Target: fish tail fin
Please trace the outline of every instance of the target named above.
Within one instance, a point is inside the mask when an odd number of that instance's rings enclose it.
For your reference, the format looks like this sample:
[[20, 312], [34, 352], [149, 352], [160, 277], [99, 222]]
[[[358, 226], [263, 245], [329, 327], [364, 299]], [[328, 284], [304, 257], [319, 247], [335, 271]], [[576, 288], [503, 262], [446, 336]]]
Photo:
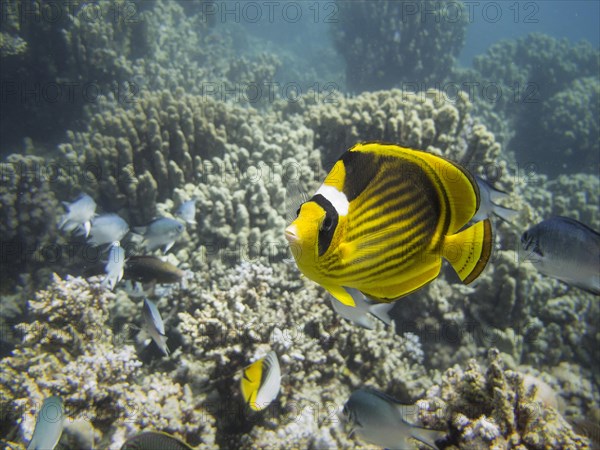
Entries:
[[65, 225], [67, 222], [68, 215], [67, 214], [63, 214], [65, 215], [62, 215], [58, 224], [58, 229], [62, 229]]
[[165, 335], [161, 335], [160, 343], [157, 342], [159, 348], [162, 352], [164, 355], [168, 357], [170, 353], [170, 350], [166, 342], [167, 341], [167, 337]]
[[391, 324], [392, 319], [389, 314], [391, 309], [396, 305], [393, 303], [377, 303], [369, 307], [369, 312], [374, 316], [383, 322], [387, 325]]
[[452, 235], [446, 236], [442, 249], [442, 256], [449, 261], [452, 266], [459, 276], [463, 283], [468, 284], [475, 280], [484, 269], [491, 255], [493, 242], [491, 223], [488, 218]]
[[494, 203], [493, 210], [494, 214], [501, 218], [503, 220], [510, 223], [514, 221], [520, 215], [520, 211], [500, 206]]
[[446, 433], [442, 431], [424, 428], [423, 427], [413, 426], [411, 429], [411, 436], [415, 439], [433, 448], [438, 448], [435, 442], [444, 439], [446, 435]]
[[143, 235], [145, 234], [147, 230], [147, 226], [140, 226], [136, 227], [133, 227], [133, 232], [139, 235]]

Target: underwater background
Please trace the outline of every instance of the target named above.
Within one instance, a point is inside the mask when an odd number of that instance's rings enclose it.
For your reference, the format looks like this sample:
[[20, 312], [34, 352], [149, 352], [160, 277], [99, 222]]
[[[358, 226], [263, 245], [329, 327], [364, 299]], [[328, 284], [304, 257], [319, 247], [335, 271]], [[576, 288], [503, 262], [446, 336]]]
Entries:
[[[58, 448], [120, 448], [126, 439], [145, 429], [168, 432], [197, 448], [373, 448], [346, 429], [338, 414], [351, 393], [362, 385], [376, 388], [415, 408], [414, 419], [448, 434], [440, 448], [598, 448], [600, 437], [600, 309], [598, 296], [541, 274], [519, 251], [522, 232], [552, 215], [567, 216], [600, 230], [600, 9], [596, 1], [459, 2], [415, 1], [311, 1], [293, 2], [2, 0], [0, 14], [0, 409], [0, 439], [7, 448], [26, 448], [44, 398], [61, 396], [67, 420]], [[312, 196], [340, 154], [359, 141], [385, 141], [444, 155], [511, 195], [505, 205], [520, 212], [512, 223], [494, 219], [495, 250], [487, 267], [474, 285], [464, 286], [449, 269], [427, 286], [395, 303], [390, 327], [376, 320], [371, 331], [344, 319], [332, 309], [327, 291], [298, 272], [283, 235], [293, 188]], [[88, 269], [107, 260], [106, 248], [88, 246], [84, 238], [58, 229], [67, 203], [84, 193], [95, 199], [98, 213], [117, 213], [133, 228], [159, 217], [172, 217], [183, 201], [196, 200], [195, 219], [167, 253], [153, 252], [190, 275], [185, 284], [160, 284], [152, 295], [162, 313], [170, 356], [166, 356], [143, 334], [142, 300], [120, 283], [111, 292]], [[262, 412], [247, 412], [239, 387], [242, 369], [271, 351], [278, 355], [282, 376], [279, 396]], [[122, 241], [128, 257], [140, 250], [135, 240]]]

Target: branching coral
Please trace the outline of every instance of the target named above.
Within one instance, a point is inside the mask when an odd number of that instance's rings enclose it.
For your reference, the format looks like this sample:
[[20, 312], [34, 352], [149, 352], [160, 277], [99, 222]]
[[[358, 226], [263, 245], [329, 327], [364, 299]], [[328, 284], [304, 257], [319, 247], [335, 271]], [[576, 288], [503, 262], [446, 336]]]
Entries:
[[54, 245], [58, 233], [54, 224], [57, 219], [58, 203], [51, 187], [56, 177], [56, 167], [39, 157], [14, 154], [8, 157], [6, 161], [0, 164], [0, 197], [1, 201], [0, 216], [0, 245], [1, 251], [0, 264], [3, 280], [3, 289], [9, 288], [4, 282], [9, 278], [23, 272], [29, 272], [38, 277], [45, 276], [34, 272], [40, 268], [57, 260], [59, 249]]
[[449, 425], [449, 448], [474, 449], [485, 448], [527, 448], [534, 449], [557, 448], [587, 448], [586, 439], [578, 436], [557, 410], [539, 400], [536, 393], [540, 388], [524, 382], [524, 376], [517, 371], [506, 370], [497, 350], [491, 350], [489, 365], [485, 373], [473, 359], [469, 362], [465, 370], [458, 367], [447, 370], [442, 379], [442, 383], [431, 388], [426, 398], [418, 402], [420, 419], [428, 425], [438, 427]]
[[[314, 132], [315, 147], [321, 149], [323, 160], [332, 165], [341, 153], [359, 141], [385, 141], [442, 155], [456, 161], [460, 162], [475, 173], [484, 173], [489, 170], [500, 174], [507, 165], [500, 158], [500, 146], [489, 131], [482, 125], [477, 123], [470, 114], [471, 104], [466, 94], [461, 91], [453, 101], [440, 91], [430, 90], [416, 94], [393, 90], [364, 93], [355, 97], [346, 98], [341, 95], [333, 95], [324, 102], [315, 103], [310, 95], [299, 104], [279, 104], [284, 117], [291, 114], [303, 112], [305, 122]], [[512, 185], [508, 179], [502, 179], [501, 183], [506, 183], [505, 188], [510, 189]]]
[[[206, 389], [210, 385], [215, 392], [207, 399], [206, 407], [220, 405], [222, 414], [217, 415], [218, 439], [223, 432], [228, 446], [262, 445], [285, 437], [290, 442], [304, 446], [331, 439], [330, 433], [337, 431], [328, 429], [337, 422], [336, 412], [349, 393], [348, 384], [356, 387], [365, 382], [415, 396], [423, 393], [426, 386], [418, 340], [399, 337], [382, 325], [370, 332], [357, 332], [352, 325], [338, 318], [323, 298], [323, 292], [312, 284], [296, 286], [289, 284], [287, 275], [282, 276], [260, 264], [244, 263], [221, 280], [219, 288], [187, 299], [179, 318], [178, 331], [181, 335], [182, 347], [181, 362], [193, 386]], [[277, 351], [283, 375], [282, 389], [276, 403], [260, 417], [245, 417], [241, 413], [243, 402], [238, 393], [239, 373], [245, 365], [266, 353], [270, 349]], [[222, 413], [227, 411], [238, 411], [236, 415]], [[245, 436], [241, 434], [244, 429], [249, 433]]]
[[467, 22], [460, 3], [448, 4], [433, 1], [413, 2], [404, 1], [396, 2], [347, 2], [339, 1], [335, 3], [339, 11], [339, 19], [334, 21], [333, 34], [336, 47], [346, 61], [346, 77], [349, 90], [357, 92], [367, 90], [391, 88], [403, 82], [429, 86], [436, 82], [441, 83], [446, 77], [464, 42]]
[[209, 419], [200, 420], [201, 414], [194, 414], [195, 404], [186, 387], [174, 382], [163, 373], [144, 373], [133, 346], [125, 343], [129, 337], [112, 332], [109, 312], [115, 295], [95, 284], [89, 284], [81, 279], [73, 278], [62, 280], [56, 276], [47, 291], [40, 291], [29, 304], [32, 322], [18, 326], [23, 338], [11, 356], [3, 359], [0, 386], [2, 397], [2, 409], [13, 412], [13, 419], [21, 422], [21, 431], [23, 439], [29, 439], [32, 433], [36, 408], [49, 394], [63, 397], [70, 418], [83, 418], [105, 434], [103, 441], [122, 441], [128, 435], [149, 425], [173, 432], [185, 437], [192, 436], [210, 445], [211, 441], [211, 427]]

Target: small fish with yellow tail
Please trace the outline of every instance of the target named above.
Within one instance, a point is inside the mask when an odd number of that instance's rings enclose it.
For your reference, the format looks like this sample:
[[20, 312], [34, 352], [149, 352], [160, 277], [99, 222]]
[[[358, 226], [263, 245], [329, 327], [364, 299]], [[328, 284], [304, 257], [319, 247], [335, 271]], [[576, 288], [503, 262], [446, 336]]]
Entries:
[[390, 302], [413, 292], [435, 279], [439, 274], [443, 258], [448, 260], [465, 284], [473, 282], [484, 269], [491, 254], [492, 244], [491, 224], [488, 218], [466, 227], [479, 208], [480, 196], [477, 182], [470, 173], [459, 165], [436, 155], [391, 144], [375, 143], [360, 143], [345, 152], [335, 164], [313, 197], [301, 205], [296, 219], [284, 230], [296, 263], [303, 274], [321, 285], [344, 305], [355, 306], [355, 300], [347, 288], [353, 288], [377, 302]]
[[277, 396], [279, 392], [281, 383], [281, 373], [279, 363], [275, 352], [271, 351], [264, 357], [246, 367], [243, 371], [241, 382], [241, 390], [245, 403], [254, 411], [260, 411], [268, 407]]

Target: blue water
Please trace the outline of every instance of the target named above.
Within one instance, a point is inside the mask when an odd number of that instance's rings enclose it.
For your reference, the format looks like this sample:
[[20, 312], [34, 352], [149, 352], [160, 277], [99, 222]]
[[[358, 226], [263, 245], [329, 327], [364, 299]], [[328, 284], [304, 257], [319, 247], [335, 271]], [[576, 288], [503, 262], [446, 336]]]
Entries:
[[600, 1], [541, 1], [531, 2], [525, 1], [515, 2], [511, 1], [495, 2], [471, 2], [470, 24], [467, 30], [466, 42], [459, 58], [462, 65], [470, 65], [473, 57], [484, 52], [492, 45], [501, 39], [516, 38], [535, 32], [544, 33], [557, 38], [566, 38], [573, 43], [586, 39], [596, 47], [600, 47], [600, 32], [598, 26], [600, 15]]

